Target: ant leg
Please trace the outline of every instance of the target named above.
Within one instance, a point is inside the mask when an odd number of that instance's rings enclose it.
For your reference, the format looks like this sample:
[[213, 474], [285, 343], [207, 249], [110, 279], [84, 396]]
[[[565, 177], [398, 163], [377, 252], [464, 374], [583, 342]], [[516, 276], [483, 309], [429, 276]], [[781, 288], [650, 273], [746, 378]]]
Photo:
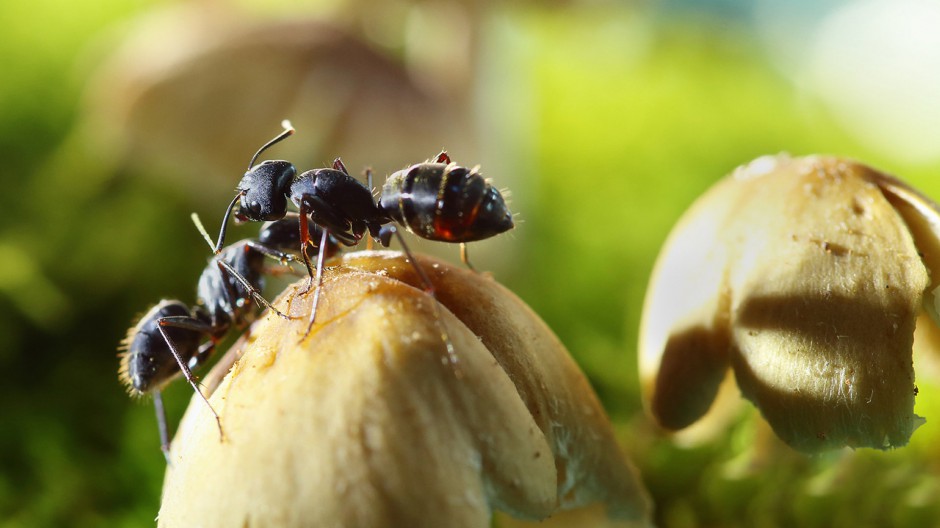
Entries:
[[[319, 251], [318, 267], [321, 266], [325, 248], [331, 232], [337, 241], [347, 246], [354, 246], [360, 240], [342, 229], [349, 229], [348, 222], [334, 213], [327, 203], [315, 196], [309, 195], [303, 195], [300, 207], [300, 214], [303, 219], [299, 222], [300, 232], [301, 253], [308, 273], [308, 285], [299, 293], [306, 294], [313, 287], [314, 277], [314, 271], [307, 251], [308, 247], [312, 246], [310, 233], [306, 219], [310, 216], [315, 223], [322, 228], [322, 233]], [[311, 217], [314, 213], [318, 213], [316, 217]]]
[[238, 281], [241, 285], [252, 297], [259, 306], [270, 309], [277, 315], [285, 319], [291, 318], [279, 311], [262, 296], [259, 290], [252, 285], [236, 270], [229, 264], [222, 260], [216, 260], [222, 274], [227, 272], [231, 277]]
[[429, 277], [418, 263], [397, 227], [390, 224], [382, 227], [381, 238], [386, 241], [386, 246], [392, 234], [395, 235], [408, 259], [419, 276], [424, 285], [425, 292], [435, 300], [431, 304], [435, 317], [435, 321], [440, 333], [442, 341], [444, 342], [447, 353], [447, 361], [454, 369], [455, 375], [459, 378], [463, 376], [458, 367], [459, 360], [452, 342], [443, 324], [434, 286]]
[[316, 315], [322, 283], [322, 279], [323, 263], [325, 259], [325, 250], [328, 236], [328, 230], [323, 229], [317, 261], [316, 280], [316, 288], [314, 292], [314, 297], [310, 316], [307, 329], [301, 340], [306, 339], [310, 332], [315, 321]]
[[470, 262], [468, 258], [468, 252], [466, 243], [461, 242], [459, 246], [460, 248], [460, 256], [461, 260], [470, 270], [475, 272], [477, 271], [473, 265]]
[[220, 418], [205, 396], [199, 388], [187, 364], [183, 361], [171, 339], [164, 329], [167, 326], [189, 329], [199, 331], [208, 332], [208, 325], [192, 318], [183, 316], [174, 316], [172, 317], [165, 317], [158, 320], [158, 328], [182, 372], [186, 380], [205, 403], [216, 420], [220, 436], [220, 441], [224, 441], [224, 435], [221, 424]]
[[167, 465], [172, 465], [170, 455], [170, 444], [166, 416], [160, 389], [153, 390], [153, 398], [157, 421], [160, 440], [161, 450], [165, 458]]
[[[303, 273], [292, 267], [287, 263], [286, 265], [268, 266], [263, 267], [262, 271], [264, 275], [272, 277], [280, 277], [289, 274], [296, 277], [301, 277]], [[291, 262], [299, 262], [299, 259], [292, 259]]]
[[215, 341], [209, 340], [199, 348], [191, 361], [194, 369], [202, 365], [214, 353], [216, 345]]
[[281, 251], [275, 248], [270, 247], [250, 239], [246, 244], [246, 245], [268, 257], [278, 261], [282, 266], [289, 267], [291, 262], [295, 262], [297, 259], [292, 255]]
[[[300, 219], [299, 223], [300, 235], [301, 255], [308, 274], [308, 282], [306, 287], [300, 294], [306, 294], [312, 286], [312, 282], [314, 274], [307, 251], [310, 241], [310, 237], [307, 220], [309, 212], [302, 202], [300, 209]], [[323, 229], [324, 236], [327, 230]]]
[[[374, 199], [375, 193], [373, 185], [373, 174], [371, 168], [367, 168], [365, 171], [367, 182], [367, 186]], [[371, 236], [366, 239], [366, 250], [369, 251], [374, 249], [374, 242]]]

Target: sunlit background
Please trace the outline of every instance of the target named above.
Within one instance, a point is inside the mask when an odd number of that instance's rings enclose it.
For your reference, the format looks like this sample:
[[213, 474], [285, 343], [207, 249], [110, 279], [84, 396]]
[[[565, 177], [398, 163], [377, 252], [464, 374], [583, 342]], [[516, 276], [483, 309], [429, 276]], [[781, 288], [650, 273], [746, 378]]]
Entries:
[[[321, 167], [339, 155], [355, 173], [370, 165], [380, 177], [448, 149], [457, 163], [476, 165], [501, 188], [509, 188], [518, 227], [506, 236], [471, 246], [471, 259], [526, 300], [558, 334], [590, 378], [657, 503], [657, 523], [662, 526], [923, 526], [940, 520], [940, 479], [938, 378], [919, 370], [918, 414], [928, 417], [909, 447], [893, 452], [847, 451], [809, 459], [780, 446], [751, 411], [711, 441], [679, 445], [655, 429], [642, 412], [635, 366], [637, 329], [647, 277], [668, 230], [693, 199], [734, 167], [766, 153], [827, 153], [852, 157], [901, 177], [935, 198], [940, 190], [940, 5], [930, 0], [800, 1], [525, 2], [391, 1], [276, 2], [225, 0], [195, 2], [14, 0], [0, 3], [0, 61], [4, 71], [0, 85], [0, 370], [0, 526], [147, 526], [156, 515], [164, 467], [150, 401], [131, 401], [116, 379], [116, 346], [135, 316], [163, 297], [194, 303], [195, 283], [210, 253], [188, 218], [193, 210], [214, 230], [252, 153], [290, 117], [299, 132], [269, 153], [304, 168]], [[182, 383], [167, 390], [171, 423], [177, 422], [192, 391]], [[421, 249], [458, 260], [457, 247], [425, 243]]]

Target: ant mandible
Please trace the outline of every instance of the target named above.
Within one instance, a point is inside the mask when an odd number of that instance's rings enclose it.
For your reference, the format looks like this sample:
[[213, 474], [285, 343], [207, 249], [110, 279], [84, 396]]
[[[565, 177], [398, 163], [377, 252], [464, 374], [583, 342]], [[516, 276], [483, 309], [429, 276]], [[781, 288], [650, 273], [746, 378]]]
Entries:
[[[255, 318], [252, 300], [284, 318], [288, 317], [272, 306], [260, 293], [264, 284], [264, 258], [271, 257], [286, 265], [293, 260], [299, 243], [298, 232], [299, 216], [293, 215], [263, 225], [257, 239], [246, 239], [224, 248], [211, 259], [199, 278], [196, 305], [190, 308], [179, 300], [163, 300], [147, 312], [129, 331], [121, 346], [119, 377], [132, 395], [153, 394], [162, 450], [169, 463], [169, 436], [161, 394], [162, 388], [181, 374], [212, 412], [219, 429], [220, 438], [224, 438], [220, 418], [198, 386], [192, 372], [210, 358], [217, 345], [234, 328], [243, 328]], [[330, 255], [337, 250], [335, 242], [328, 238], [325, 254]], [[194, 217], [198, 227], [202, 230], [198, 218]], [[309, 229], [318, 229], [314, 224]]]

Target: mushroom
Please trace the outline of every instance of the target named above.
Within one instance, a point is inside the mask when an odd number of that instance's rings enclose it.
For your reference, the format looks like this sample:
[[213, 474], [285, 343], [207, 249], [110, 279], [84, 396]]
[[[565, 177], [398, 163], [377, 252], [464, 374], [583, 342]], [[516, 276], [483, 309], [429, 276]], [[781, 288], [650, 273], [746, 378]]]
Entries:
[[[313, 295], [289, 287], [275, 304], [295, 317], [289, 321], [268, 315], [253, 326], [248, 336], [228, 354], [238, 360], [220, 363], [206, 381], [223, 377], [209, 398], [222, 420], [226, 439], [221, 443], [206, 405], [191, 404], [174, 439], [159, 518], [160, 526], [440, 526], [488, 527], [494, 509], [525, 519], [544, 519], [554, 512], [602, 502], [609, 518], [646, 526], [651, 505], [633, 466], [622, 454], [604, 411], [587, 381], [556, 337], [524, 303], [489, 277], [426, 257], [416, 259], [433, 283], [436, 296], [427, 294], [413, 266], [397, 252], [354, 252], [326, 270], [316, 322], [308, 338], [302, 340]], [[458, 360], [451, 361], [444, 344], [445, 331]]]
[[847, 446], [883, 449], [904, 446], [923, 419], [913, 413], [915, 392], [912, 350], [915, 323], [931, 336], [937, 327], [923, 311], [937, 319], [933, 292], [940, 282], [940, 217], [936, 204], [898, 180], [853, 161], [821, 156], [797, 158], [781, 155], [760, 158], [734, 171], [694, 203], [673, 229], [656, 263], [646, 297], [639, 341], [639, 362], [646, 405], [653, 418], [666, 429], [681, 430], [708, 416], [722, 381], [731, 370], [742, 395], [756, 405], [778, 436], [794, 449], [810, 453]]

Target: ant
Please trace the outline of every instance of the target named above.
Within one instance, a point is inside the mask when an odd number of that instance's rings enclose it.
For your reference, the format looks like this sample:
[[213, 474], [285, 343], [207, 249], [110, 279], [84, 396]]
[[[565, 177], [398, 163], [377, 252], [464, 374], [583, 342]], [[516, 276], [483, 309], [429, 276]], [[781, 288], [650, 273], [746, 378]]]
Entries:
[[[280, 317], [289, 318], [274, 307], [261, 295], [266, 269], [263, 262], [266, 257], [278, 260], [284, 265], [296, 260], [294, 256], [299, 244], [298, 231], [299, 215], [289, 215], [282, 219], [263, 224], [257, 239], [245, 239], [224, 248], [212, 258], [198, 280], [196, 306], [188, 307], [179, 300], [163, 300], [149, 310], [129, 331], [121, 345], [119, 377], [132, 395], [153, 394], [162, 450], [169, 464], [169, 439], [161, 392], [164, 386], [181, 374], [211, 410], [219, 429], [220, 438], [224, 438], [220, 418], [198, 386], [192, 372], [210, 358], [219, 342], [223, 340], [233, 328], [244, 328], [256, 317], [251, 301], [270, 309]], [[336, 252], [336, 242], [329, 238], [323, 238], [329, 247], [320, 252], [328, 256]], [[194, 214], [194, 220], [208, 241], [208, 236]], [[306, 228], [319, 231], [318, 227], [311, 224]]]
[[[236, 188], [236, 194], [225, 211], [218, 240], [213, 249], [218, 253], [224, 242], [228, 220], [237, 204], [236, 219], [243, 221], [275, 220], [287, 214], [288, 199], [297, 206], [301, 217], [309, 218], [322, 229], [315, 274], [306, 250], [312, 246], [307, 223], [300, 222], [301, 255], [308, 272], [308, 286], [300, 293], [306, 293], [316, 283], [313, 304], [305, 337], [310, 333], [315, 319], [322, 279], [325, 242], [330, 235], [345, 246], [356, 246], [367, 232], [387, 248], [392, 236], [396, 237], [424, 283], [426, 292], [434, 297], [434, 288], [429, 278], [418, 265], [393, 221], [424, 239], [462, 244], [461, 259], [469, 266], [464, 243], [488, 238], [513, 228], [513, 219], [501, 194], [480, 175], [477, 168], [469, 169], [455, 165], [445, 151], [429, 162], [417, 164], [397, 172], [388, 178], [377, 203], [371, 187], [371, 170], [367, 170], [368, 187], [351, 176], [340, 158], [336, 158], [331, 167], [309, 170], [298, 175], [293, 163], [282, 160], [268, 160], [254, 165], [261, 152], [295, 133], [293, 127], [285, 119], [282, 132], [259, 149], [251, 159], [246, 172]], [[451, 363], [456, 362], [452, 344], [442, 330]]]

